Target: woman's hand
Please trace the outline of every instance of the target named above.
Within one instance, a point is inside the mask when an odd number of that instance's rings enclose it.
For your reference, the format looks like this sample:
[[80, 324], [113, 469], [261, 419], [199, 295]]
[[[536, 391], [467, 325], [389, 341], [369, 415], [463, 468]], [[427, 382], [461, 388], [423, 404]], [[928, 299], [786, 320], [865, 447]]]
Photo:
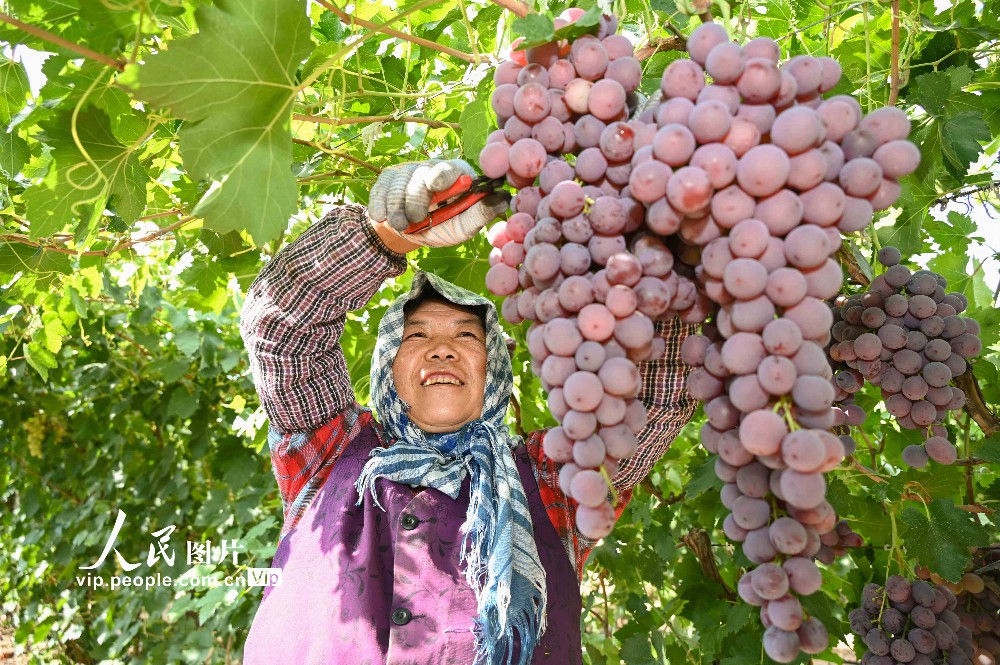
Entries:
[[[507, 210], [509, 203], [509, 193], [502, 191], [495, 192], [451, 219], [418, 234], [402, 233], [410, 224], [421, 221], [428, 216], [431, 199], [435, 193], [447, 190], [462, 175], [476, 176], [474, 170], [464, 160], [428, 161], [402, 164], [385, 169], [379, 176], [370, 193], [368, 215], [385, 241], [385, 234], [396, 234], [403, 242], [419, 246], [441, 247], [460, 244], [474, 237], [481, 228]], [[396, 247], [405, 248], [400, 242]]]

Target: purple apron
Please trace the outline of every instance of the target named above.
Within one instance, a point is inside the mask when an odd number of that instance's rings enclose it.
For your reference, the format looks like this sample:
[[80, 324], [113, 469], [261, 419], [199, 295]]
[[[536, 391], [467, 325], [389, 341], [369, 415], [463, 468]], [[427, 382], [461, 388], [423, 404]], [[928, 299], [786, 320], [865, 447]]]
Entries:
[[[472, 665], [474, 656], [473, 620], [476, 614], [475, 596], [458, 563], [469, 496], [468, 477], [456, 501], [435, 489], [413, 488], [383, 479], [377, 481], [378, 497], [386, 512], [377, 507], [368, 493], [359, 507], [354, 483], [373, 448], [381, 443], [373, 421], [348, 446], [296, 527], [279, 543], [272, 566], [283, 569], [282, 585], [266, 588], [244, 648], [244, 665]], [[580, 618], [582, 608], [578, 577], [544, 508], [524, 445], [513, 451], [533, 520], [535, 542], [547, 576], [548, 607], [547, 630], [533, 652], [532, 663], [579, 665], [582, 661]]]

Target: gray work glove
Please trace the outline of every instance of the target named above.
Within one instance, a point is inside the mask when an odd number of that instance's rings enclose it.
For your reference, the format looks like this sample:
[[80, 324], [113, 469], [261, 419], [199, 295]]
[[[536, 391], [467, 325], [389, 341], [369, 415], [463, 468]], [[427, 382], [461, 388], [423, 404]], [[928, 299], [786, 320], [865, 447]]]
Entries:
[[481, 228], [505, 212], [509, 205], [509, 193], [497, 191], [451, 219], [416, 235], [403, 233], [410, 224], [424, 220], [428, 215], [431, 198], [437, 192], [448, 190], [461, 175], [477, 176], [470, 165], [462, 160], [429, 160], [421, 162], [405, 163], [382, 170], [370, 192], [368, 214], [373, 222], [387, 221], [389, 227], [403, 238], [415, 244], [432, 247], [457, 245], [474, 237]]

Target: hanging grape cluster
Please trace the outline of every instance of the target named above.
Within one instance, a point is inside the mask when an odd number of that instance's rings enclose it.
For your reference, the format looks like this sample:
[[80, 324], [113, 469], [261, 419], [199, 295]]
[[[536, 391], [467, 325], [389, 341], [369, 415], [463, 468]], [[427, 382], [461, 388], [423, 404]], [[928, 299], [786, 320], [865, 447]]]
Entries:
[[867, 650], [861, 661], [864, 665], [893, 665], [897, 663], [908, 663], [912, 665], [930, 665], [940, 663], [951, 665], [965, 665], [971, 663], [975, 648], [972, 641], [972, 632], [963, 625], [958, 613], [958, 598], [949, 588], [932, 584], [921, 580], [909, 580], [899, 575], [888, 577], [884, 586], [872, 583], [867, 584], [862, 591], [862, 606], [851, 610], [848, 616], [852, 632], [859, 637]]
[[[868, 291], [837, 299], [829, 358], [843, 367], [834, 377], [838, 400], [843, 400], [847, 424], [860, 425], [864, 420], [864, 412], [847, 400], [867, 382], [879, 386], [887, 410], [904, 429], [922, 429], [927, 434], [923, 445], [908, 445], [903, 451], [903, 462], [915, 468], [925, 468], [929, 459], [942, 464], [952, 464], [957, 458], [957, 450], [947, 437], [947, 431], [942, 423], [948, 412], [962, 408], [966, 400], [964, 392], [950, 382], [967, 371], [967, 362], [980, 354], [979, 325], [974, 319], [960, 316], [969, 304], [962, 293], [946, 293], [947, 283], [944, 277], [929, 270], [912, 271], [900, 263], [902, 256], [896, 247], [884, 247], [878, 254], [878, 260], [888, 269], [873, 280]], [[851, 408], [861, 411], [860, 416], [851, 412]]]
[[[548, 408], [561, 425], [547, 432], [543, 443], [546, 456], [561, 464], [560, 485], [579, 505], [575, 516], [579, 530], [592, 539], [608, 535], [615, 519], [608, 497], [609, 479], [617, 471], [617, 462], [635, 453], [638, 433], [646, 424], [645, 408], [637, 398], [641, 382], [636, 362], [661, 357], [665, 342], [654, 334], [654, 322], [685, 311], [687, 320], [704, 321], [708, 309], [693, 311], [698, 295], [693, 281], [672, 271], [675, 261], [663, 238], [645, 229], [646, 208], [628, 188], [635, 152], [652, 141], [657, 127], [628, 117], [642, 71], [628, 39], [615, 33], [615, 18], [604, 16], [597, 36], [587, 35], [567, 44], [553, 43], [526, 51], [524, 65], [511, 60], [497, 67], [492, 103], [503, 129], [493, 133], [480, 154], [480, 167], [488, 177], [504, 177], [518, 192], [512, 202], [513, 216], [491, 228], [488, 236], [494, 247], [485, 284], [492, 293], [505, 296], [501, 312], [509, 323], [533, 322], [526, 335], [533, 367], [548, 395]], [[573, 10], [561, 22], [579, 17]]]
[[957, 596], [957, 604], [953, 611], [958, 615], [961, 627], [957, 632], [959, 638], [969, 640], [974, 650], [972, 660], [979, 665], [995, 665], [1000, 659], [1000, 544], [995, 544], [978, 550], [974, 554], [968, 570], [957, 583], [950, 582], [918, 564], [914, 570], [919, 578], [947, 588]]
[[641, 75], [629, 44], [607, 19], [598, 35], [528, 51], [524, 66], [506, 62], [497, 71], [493, 104], [502, 124], [481, 153], [480, 166], [491, 178], [503, 175], [519, 191], [511, 204], [515, 214], [489, 231], [494, 250], [486, 286], [505, 299], [501, 310], [511, 324], [529, 320], [528, 347], [559, 426], [546, 434], [543, 450], [562, 467], [559, 486], [578, 504], [577, 525], [587, 537], [605, 536], [614, 522], [607, 484], [619, 460], [633, 453], [645, 418], [636, 363], [663, 353], [653, 322], [673, 317], [702, 325], [702, 334], [686, 337], [680, 352], [693, 368], [687, 386], [693, 397], [706, 402], [702, 444], [717, 457], [716, 472], [724, 482], [725, 532], [757, 566], [739, 581], [740, 596], [761, 609], [767, 655], [780, 662], [825, 649], [829, 639], [821, 622], [805, 615], [798, 597], [818, 591], [823, 578], [814, 560], [828, 561], [860, 538], [842, 526], [826, 497], [825, 474], [840, 465], [846, 444], [829, 430], [835, 422], [833, 375], [825, 350], [831, 339], [832, 315], [827, 301], [839, 293], [844, 275], [834, 257], [844, 235], [864, 228], [899, 196], [898, 179], [916, 170], [921, 154], [906, 138], [911, 126], [903, 111], [884, 107], [864, 116], [857, 100], [845, 95], [822, 97], [840, 81], [841, 69], [834, 59], [798, 56], [782, 64], [776, 42], [758, 38], [741, 47], [718, 24], [704, 23], [687, 41], [690, 58], [672, 61], [661, 76], [662, 101], [629, 120], [629, 100]]

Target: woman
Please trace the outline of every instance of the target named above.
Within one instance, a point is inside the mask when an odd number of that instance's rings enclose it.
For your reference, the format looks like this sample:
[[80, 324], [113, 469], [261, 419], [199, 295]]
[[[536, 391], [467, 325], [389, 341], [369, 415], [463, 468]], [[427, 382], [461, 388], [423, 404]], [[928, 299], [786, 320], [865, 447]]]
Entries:
[[[369, 209], [354, 205], [338, 207], [276, 255], [249, 289], [241, 326], [260, 398], [272, 424], [268, 442], [285, 509], [285, 522], [273, 565], [283, 569], [282, 585], [266, 589], [245, 647], [245, 663], [439, 664], [581, 662], [579, 578], [593, 543], [574, 530], [573, 507], [558, 486], [556, 465], [542, 457], [543, 431], [532, 432], [524, 443], [510, 433], [504, 419], [514, 377], [496, 310], [489, 300], [428, 273], [417, 273], [410, 291], [392, 303], [381, 322], [371, 369], [371, 395], [379, 419], [356, 401], [339, 342], [347, 312], [362, 308], [387, 279], [405, 272], [405, 254], [420, 246], [443, 246], [463, 243], [507, 208], [506, 196], [497, 194], [442, 225], [410, 237], [393, 230], [426, 217], [431, 196], [473, 170], [462, 161], [408, 163], [382, 172], [371, 193]], [[638, 451], [613, 479], [621, 498], [618, 516], [638, 484], [693, 413], [694, 403], [682, 388], [686, 373], [678, 349], [689, 328], [675, 321], [656, 323], [668, 349], [661, 360], [640, 365], [649, 420]]]

